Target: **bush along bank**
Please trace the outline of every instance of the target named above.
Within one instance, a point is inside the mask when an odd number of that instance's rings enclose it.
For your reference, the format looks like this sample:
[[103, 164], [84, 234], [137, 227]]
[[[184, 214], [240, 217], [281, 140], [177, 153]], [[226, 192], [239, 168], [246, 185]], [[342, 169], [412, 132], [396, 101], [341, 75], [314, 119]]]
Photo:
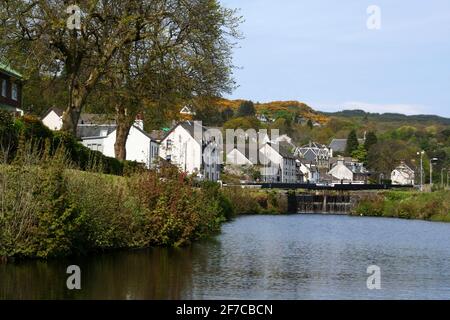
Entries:
[[129, 161], [120, 161], [114, 158], [104, 156], [101, 152], [91, 150], [80, 143], [70, 133], [60, 132], [54, 132], [47, 128], [38, 118], [28, 115], [15, 119], [6, 111], [0, 109], [0, 163], [14, 163], [18, 158], [25, 164], [30, 163], [30, 159], [35, 161], [36, 157], [28, 158], [33, 153], [45, 154], [50, 157], [54, 155], [58, 149], [64, 148], [66, 154], [72, 165], [81, 170], [93, 170], [108, 174], [121, 175], [129, 174], [143, 169], [138, 163]]
[[257, 214], [276, 215], [288, 213], [288, 209], [287, 196], [275, 190], [266, 191], [257, 189], [246, 189], [238, 187], [224, 188], [223, 193], [226, 198], [228, 198], [232, 205], [233, 211], [239, 215], [248, 215]]
[[390, 217], [409, 219], [414, 219], [436, 221], [450, 222], [450, 191], [441, 190], [429, 193], [425, 193], [410, 191], [385, 191], [369, 197], [361, 198], [352, 213], [354, 215]]
[[232, 217], [234, 213], [230, 201], [224, 197], [217, 185], [213, 184], [204, 185], [200, 188], [194, 187], [192, 181], [173, 168], [164, 168], [159, 172], [147, 172], [124, 177], [74, 170], [67, 170], [64, 161], [53, 159], [38, 166], [18, 165], [0, 165], [0, 257], [35, 258], [50, 258], [81, 254], [94, 251], [127, 248], [143, 248], [153, 246], [181, 246], [210, 235], [220, 230], [221, 223]]

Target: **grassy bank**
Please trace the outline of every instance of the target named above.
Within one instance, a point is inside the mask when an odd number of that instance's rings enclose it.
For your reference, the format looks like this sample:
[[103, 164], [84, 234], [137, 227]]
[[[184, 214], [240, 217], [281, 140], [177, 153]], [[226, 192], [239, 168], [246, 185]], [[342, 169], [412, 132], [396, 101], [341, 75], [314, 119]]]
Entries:
[[64, 163], [54, 160], [37, 166], [0, 165], [0, 257], [37, 258], [51, 258], [97, 251], [124, 248], [143, 248], [153, 246], [181, 246], [219, 231], [221, 223], [232, 217], [234, 212], [230, 202], [215, 184], [206, 184], [199, 187], [194, 185], [191, 180], [172, 168], [166, 168], [158, 172], [147, 172], [125, 177], [65, 169]]
[[442, 191], [444, 190], [430, 193], [423, 193], [412, 191], [387, 191], [361, 199], [354, 210], [352, 214], [357, 215], [371, 216], [390, 217], [436, 221], [450, 222], [450, 191]]
[[233, 212], [239, 215], [251, 215], [255, 214], [272, 215], [284, 214], [288, 212], [287, 198], [286, 196], [276, 191], [270, 190], [250, 189], [246, 189], [238, 187], [228, 188], [223, 189], [223, 194], [231, 203], [233, 207]]

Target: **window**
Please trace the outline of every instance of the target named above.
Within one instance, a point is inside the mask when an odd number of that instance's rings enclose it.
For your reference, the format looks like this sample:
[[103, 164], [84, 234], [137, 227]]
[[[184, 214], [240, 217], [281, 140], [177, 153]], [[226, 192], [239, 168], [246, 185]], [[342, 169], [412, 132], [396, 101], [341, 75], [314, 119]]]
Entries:
[[18, 99], [18, 87], [16, 83], [13, 83], [12, 86], [12, 96], [11, 96], [13, 100], [17, 101]]
[[1, 82], [1, 95], [4, 97], [8, 96], [7, 95], [7, 81], [4, 79], [2, 79]]

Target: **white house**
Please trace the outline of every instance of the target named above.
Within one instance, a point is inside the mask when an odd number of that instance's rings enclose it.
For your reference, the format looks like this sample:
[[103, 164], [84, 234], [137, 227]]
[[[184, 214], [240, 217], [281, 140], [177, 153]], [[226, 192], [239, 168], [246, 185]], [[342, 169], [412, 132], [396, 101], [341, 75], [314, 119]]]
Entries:
[[49, 128], [50, 130], [57, 131], [61, 130], [63, 123], [62, 118], [63, 114], [63, 110], [56, 108], [53, 107], [48, 110], [41, 119], [42, 119], [43, 124]]
[[320, 173], [318, 167], [314, 164], [303, 162], [297, 159], [296, 161], [297, 163], [298, 170], [303, 174], [305, 182], [312, 183], [318, 183], [320, 179]]
[[277, 183], [298, 183], [298, 176], [296, 163], [294, 155], [291, 150], [291, 146], [287, 142], [282, 142], [275, 144], [270, 142], [265, 144], [260, 150], [260, 158], [262, 163], [261, 174], [264, 182]]
[[[152, 168], [158, 158], [159, 150], [159, 144], [146, 133], [143, 129], [142, 122], [138, 121], [131, 127], [126, 144], [126, 160], [133, 161], [144, 164], [148, 168]], [[85, 124], [78, 126], [78, 135], [81, 136], [82, 144], [91, 149], [102, 152], [106, 156], [111, 157], [115, 157], [114, 147], [116, 140], [116, 125], [99, 125]]]
[[256, 117], [260, 122], [265, 123], [269, 123], [270, 121], [270, 119], [264, 114], [257, 114]]
[[[53, 131], [58, 131], [62, 129], [63, 123], [63, 119], [62, 121], [64, 110], [55, 107], [51, 107], [53, 108], [48, 109], [45, 114], [41, 118], [43, 124]], [[79, 120], [78, 125], [90, 125], [109, 124], [113, 124], [116, 122], [111, 117], [107, 115], [99, 114], [81, 113]]]
[[414, 185], [415, 181], [415, 174], [413, 170], [404, 162], [402, 160], [401, 164], [394, 169], [391, 174], [391, 178], [392, 184], [399, 185]]
[[[214, 141], [206, 141], [204, 134], [206, 128], [189, 121], [177, 124], [173, 127], [162, 140], [160, 145], [159, 156], [164, 159], [175, 165], [181, 170], [190, 174], [197, 174], [198, 176], [207, 180], [215, 181], [220, 180], [220, 151], [217, 145]], [[198, 127], [198, 132], [194, 131]]]
[[346, 161], [342, 158], [337, 160], [336, 164], [334, 165], [328, 173], [332, 178], [333, 182], [340, 183], [367, 183], [368, 172], [364, 167], [362, 163], [353, 162], [349, 164], [344, 162]]

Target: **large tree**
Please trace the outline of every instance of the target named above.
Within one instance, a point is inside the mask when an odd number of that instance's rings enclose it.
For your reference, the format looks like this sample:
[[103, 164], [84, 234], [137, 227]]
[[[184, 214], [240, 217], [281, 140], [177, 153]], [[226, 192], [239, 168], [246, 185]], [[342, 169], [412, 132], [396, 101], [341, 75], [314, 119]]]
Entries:
[[170, 35], [170, 24], [165, 26], [167, 32], [162, 32], [154, 39], [149, 40], [145, 39], [121, 48], [113, 58], [109, 70], [103, 79], [110, 87], [111, 105], [115, 112], [117, 125], [115, 151], [116, 157], [121, 160], [126, 158], [126, 142], [130, 128], [138, 114], [145, 116], [148, 109], [156, 108], [165, 109], [187, 103], [196, 106], [197, 110], [210, 108], [212, 97], [220, 96], [224, 92], [230, 92], [235, 85], [231, 77], [231, 50], [233, 46], [230, 40], [239, 36], [237, 29], [239, 18], [235, 17], [233, 12], [221, 7], [213, 0], [191, 1], [190, 13], [186, 18], [189, 26], [179, 38], [172, 39]]
[[[77, 2], [81, 12], [81, 29], [69, 28], [67, 22], [72, 12], [67, 10], [71, 3], [66, 1], [30, 0], [1, 0], [0, 5], [0, 47], [5, 52], [20, 51], [30, 58], [28, 62], [29, 66], [47, 74], [51, 73], [63, 77], [67, 86], [68, 94], [67, 107], [63, 117], [63, 130], [75, 133], [79, 118], [89, 96], [102, 78], [111, 71], [111, 65], [116, 61], [122, 60], [124, 56], [122, 50], [126, 50], [136, 44], [144, 46], [146, 50], [154, 52], [186, 47], [186, 53], [209, 49], [198, 45], [203, 39], [207, 42], [209, 36], [219, 40], [209, 42], [211, 46], [224, 43], [229, 39], [224, 34], [229, 33], [231, 38], [236, 35], [236, 30], [224, 26], [235, 26], [234, 12], [221, 7], [216, 0], [130, 0], [126, 1], [100, 0], [81, 0]], [[211, 31], [220, 33], [219, 38], [215, 33], [208, 34], [196, 31], [203, 29], [203, 24], [209, 25], [207, 18], [212, 18], [215, 24]], [[195, 34], [199, 37], [195, 45], [189, 45]], [[230, 68], [229, 63], [222, 68]], [[199, 75], [192, 73], [192, 78]], [[214, 55], [207, 58], [214, 59]]]
[[347, 140], [346, 151], [345, 153], [349, 156], [351, 156], [353, 152], [357, 150], [359, 146], [356, 130], [351, 130], [348, 136]]
[[375, 132], [371, 131], [367, 134], [364, 144], [364, 147], [366, 151], [369, 151], [372, 146], [378, 143], [378, 139]]

